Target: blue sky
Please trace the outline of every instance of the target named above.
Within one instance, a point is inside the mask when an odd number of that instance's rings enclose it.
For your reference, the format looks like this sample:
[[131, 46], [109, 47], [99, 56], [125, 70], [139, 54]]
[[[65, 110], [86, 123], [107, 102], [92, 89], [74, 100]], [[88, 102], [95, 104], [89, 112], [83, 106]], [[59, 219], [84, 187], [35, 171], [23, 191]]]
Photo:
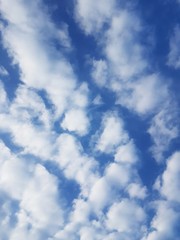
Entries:
[[180, 0], [139, 1], [93, 0], [52, 1], [48, 0], [0, 0], [0, 171], [0, 240], [68, 240], [179, 240], [180, 232], [180, 144], [179, 125], [180, 85], [179, 81], [180, 71]]

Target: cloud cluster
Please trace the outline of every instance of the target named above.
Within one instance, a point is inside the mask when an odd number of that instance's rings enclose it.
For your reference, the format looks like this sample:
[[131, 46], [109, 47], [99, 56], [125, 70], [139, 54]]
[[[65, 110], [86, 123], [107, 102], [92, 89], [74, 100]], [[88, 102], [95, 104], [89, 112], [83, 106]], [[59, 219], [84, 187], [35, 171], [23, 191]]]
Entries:
[[[169, 87], [164, 81], [162, 74], [157, 71], [153, 71], [147, 57], [146, 44], [142, 42], [143, 23], [131, 5], [108, 0], [103, 1], [81, 0], [74, 1], [74, 20], [87, 37], [92, 36], [99, 50], [98, 56], [92, 56], [92, 64], [89, 68], [89, 75], [98, 87], [91, 86], [91, 81], [85, 82], [80, 81], [80, 77], [72, 65], [71, 54], [73, 41], [70, 37], [66, 23], [57, 24], [52, 20], [48, 9], [41, 0], [34, 0], [30, 2], [23, 0], [0, 0], [2, 44], [8, 54], [12, 67], [17, 66], [19, 77], [13, 97], [9, 97], [11, 89], [7, 88], [7, 83], [0, 80], [0, 145], [0, 226], [0, 238], [14, 240], [24, 239], [31, 240], [63, 240], [68, 239], [75, 240], [79, 239], [110, 240], [120, 239], [131, 240], [162, 240], [177, 239], [179, 229], [177, 224], [180, 219], [179, 208], [180, 200], [179, 195], [180, 155], [178, 151], [166, 160], [164, 156], [170, 144], [178, 135], [178, 115], [177, 106], [173, 101]], [[153, 190], [144, 184], [140, 172], [141, 163], [147, 161], [146, 156], [140, 154], [141, 150], [137, 148], [137, 143], [128, 130], [127, 118], [119, 111], [124, 108], [130, 113], [134, 114], [148, 125], [146, 131], [152, 136], [153, 144], [150, 148], [155, 159], [160, 163], [164, 160], [165, 169], [157, 179]], [[178, 31], [177, 27], [171, 40], [169, 58], [168, 63], [177, 69], [178, 63], [177, 51]], [[103, 90], [116, 97], [112, 107], [108, 105], [104, 106]], [[0, 72], [2, 79], [9, 74], [1, 65]], [[95, 94], [91, 92], [95, 88]], [[100, 109], [97, 115], [96, 109]]]
[[[145, 25], [131, 5], [122, 3], [117, 12], [115, 5], [114, 5], [109, 6], [109, 13], [114, 12], [110, 14], [108, 24], [105, 24], [106, 20], [106, 16], [101, 15], [101, 22], [104, 26], [101, 31], [102, 38], [97, 37], [99, 33], [93, 32], [89, 32], [95, 39], [101, 51], [102, 57], [100, 58], [93, 58], [91, 75], [94, 82], [101, 88], [107, 88], [115, 94], [116, 98], [116, 104], [124, 107], [130, 111], [135, 113], [142, 118], [149, 116], [149, 131], [147, 130], [155, 144], [152, 146], [154, 157], [157, 161], [162, 161], [164, 156], [165, 148], [161, 146], [158, 151], [157, 142], [157, 135], [153, 133], [153, 129], [158, 122], [154, 119], [158, 119], [160, 115], [165, 114], [161, 119], [161, 125], [165, 127], [158, 127], [158, 135], [164, 136], [165, 134], [167, 139], [166, 148], [177, 136], [177, 132], [178, 124], [175, 126], [172, 134], [166, 134], [169, 128], [166, 120], [171, 114], [173, 108], [177, 112], [177, 107], [172, 98], [167, 79], [157, 70], [153, 69], [151, 62], [148, 58], [150, 54], [147, 49], [151, 47], [148, 42], [143, 33], [146, 30], [144, 25]], [[89, 17], [89, 15], [84, 8], [75, 9], [77, 19], [81, 19], [80, 27], [86, 33], [89, 25], [98, 26], [99, 16], [98, 11], [102, 10], [101, 5], [96, 5], [96, 11], [92, 11], [90, 6], [88, 9], [93, 12], [93, 22]], [[169, 65], [178, 66], [178, 35], [179, 31], [177, 26], [174, 32], [174, 36], [170, 39], [170, 52], [168, 58]], [[174, 123], [177, 117], [177, 113], [176, 112], [171, 118]], [[79, 7], [82, 1], [78, 1]], [[112, 12], [112, 7], [115, 9]]]

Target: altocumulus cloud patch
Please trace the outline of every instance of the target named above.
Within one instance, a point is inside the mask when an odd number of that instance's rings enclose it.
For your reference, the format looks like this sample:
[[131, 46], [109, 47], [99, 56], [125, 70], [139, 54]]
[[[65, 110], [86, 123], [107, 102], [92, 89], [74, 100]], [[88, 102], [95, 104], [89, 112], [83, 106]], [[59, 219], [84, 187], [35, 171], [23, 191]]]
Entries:
[[84, 0], [64, 1], [34, 0], [30, 1], [20, 0], [0, 0], [0, 126], [0, 239], [21, 240], [80, 240], [179, 240], [180, 232], [180, 162], [179, 111], [180, 99], [178, 95], [180, 89], [179, 78], [180, 58], [179, 54], [180, 28], [180, 8], [179, 1], [158, 1], [154, 3], [140, 0], [137, 4], [132, 1]]

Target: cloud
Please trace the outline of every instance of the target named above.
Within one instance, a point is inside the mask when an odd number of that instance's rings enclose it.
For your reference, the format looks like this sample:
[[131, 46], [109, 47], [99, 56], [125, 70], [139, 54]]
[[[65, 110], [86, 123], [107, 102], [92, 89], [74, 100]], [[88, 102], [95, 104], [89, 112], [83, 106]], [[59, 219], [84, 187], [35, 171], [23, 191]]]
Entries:
[[[132, 111], [134, 111], [139, 114], [145, 114], [152, 113], [159, 108], [162, 104], [164, 102], [168, 99], [168, 90], [167, 86], [163, 83], [162, 77], [157, 74], [153, 74], [151, 75], [147, 75], [134, 82], [125, 85], [125, 89], [121, 89], [123, 90], [118, 94], [119, 98], [117, 101], [117, 103], [121, 104]], [[158, 89], [162, 88], [160, 93]]]
[[6, 114], [2, 114], [1, 116], [0, 114], [0, 128], [2, 132], [6, 132], [11, 134], [12, 140], [17, 146], [23, 147], [23, 153], [26, 154], [32, 154], [43, 159], [49, 159], [51, 156], [53, 148], [51, 144], [51, 142], [54, 138], [54, 134], [52, 133], [47, 132], [42, 129], [35, 126], [31, 124], [31, 123], [18, 121], [18, 119], [14, 119], [10, 117], [12, 116]]
[[124, 130], [124, 125], [121, 119], [114, 113], [108, 112], [110, 113], [105, 114], [102, 120], [100, 133], [96, 133], [97, 137], [96, 148], [97, 150], [102, 152], [109, 153], [113, 152], [118, 146], [119, 145], [127, 142], [128, 140], [128, 136], [126, 132]]
[[125, 80], [135, 76], [136, 75], [142, 73], [145, 69], [147, 67], [147, 63], [143, 56], [145, 51], [138, 41], [138, 37], [140, 34], [142, 27], [139, 18], [132, 12], [125, 10], [120, 10], [118, 14], [113, 16], [111, 20], [111, 24], [109, 29], [105, 34], [105, 38], [104, 49], [106, 56], [110, 64], [112, 71], [120, 77], [120, 79]]
[[[145, 223], [146, 217], [144, 210], [136, 203], [127, 199], [123, 199], [118, 203], [114, 203], [112, 207], [109, 210], [107, 214], [107, 219], [106, 223], [109, 229], [115, 230], [121, 233], [126, 233], [128, 237], [128, 235], [133, 236], [136, 240], [139, 235], [140, 237], [140, 232], [143, 231], [143, 223]], [[126, 238], [129, 239], [131, 238]]]
[[42, 126], [46, 129], [48, 129], [52, 127], [52, 120], [53, 122], [52, 115], [52, 110], [46, 108], [46, 106], [43, 100], [36, 90], [29, 88], [25, 85], [19, 85], [16, 91], [16, 96], [11, 104], [9, 111], [12, 116], [20, 121], [27, 122], [35, 123], [38, 125]]
[[[59, 228], [63, 223], [63, 211], [61, 207], [60, 208], [58, 183], [56, 177], [52, 175], [41, 165], [30, 159], [26, 160], [22, 158], [18, 158], [3, 142], [0, 142], [0, 147], [1, 151], [0, 158], [1, 171], [0, 182], [1, 202], [3, 200], [4, 212], [6, 206], [6, 212], [10, 212], [14, 222], [10, 222], [7, 216], [4, 220], [4, 227], [6, 228], [10, 227], [8, 239], [17, 239], [22, 236], [27, 239], [33, 239], [33, 237], [41, 238], [43, 233], [47, 237]], [[6, 194], [2, 200], [3, 193]], [[1, 230], [0, 234], [5, 234]], [[5, 204], [9, 202], [9, 205]]]
[[154, 144], [151, 149], [153, 153], [155, 159], [159, 162], [163, 161], [164, 156], [163, 156], [165, 151], [167, 150], [172, 140], [173, 140], [178, 137], [179, 130], [177, 121], [178, 117], [178, 112], [176, 106], [173, 106], [173, 104], [170, 104], [170, 105], [163, 108], [154, 116], [151, 122], [151, 124], [148, 130], [148, 131], [151, 136], [154, 143]]
[[93, 79], [97, 85], [101, 87], [105, 87], [108, 81], [108, 69], [107, 62], [104, 60], [93, 60], [92, 63], [92, 69], [91, 74]]
[[177, 25], [174, 29], [173, 35], [171, 36], [169, 45], [169, 49], [168, 60], [167, 64], [173, 68], [177, 69], [180, 68], [180, 56], [179, 58], [180, 52], [179, 47], [178, 47], [180, 39], [180, 27], [178, 26]]
[[[49, 97], [55, 106], [56, 110], [57, 116], [63, 113], [68, 103], [68, 99], [70, 97], [76, 86], [76, 79], [72, 67], [62, 54], [62, 51], [58, 53], [54, 44], [48, 44], [54, 41], [61, 45], [65, 41], [64, 38], [65, 33], [61, 33], [68, 30], [63, 28], [63, 27], [59, 30], [50, 19], [48, 13], [44, 10], [40, 12], [37, 10], [41, 8], [44, 9], [41, 1], [34, 1], [27, 5], [22, 1], [16, 2], [14, 6], [16, 13], [11, 14], [11, 0], [7, 1], [1, 1], [1, 9], [2, 15], [7, 22], [7, 25], [2, 28], [3, 43], [14, 63], [19, 66], [21, 80], [29, 86], [38, 89], [42, 89], [46, 91]], [[59, 39], [62, 34], [64, 39]]]
[[95, 2], [88, 0], [82, 1], [84, 0], [77, 0], [75, 6], [75, 13], [76, 19], [86, 34], [90, 34], [97, 33], [102, 28], [104, 24], [108, 22], [112, 15], [115, 10], [116, 5], [116, 1], [113, 0], [111, 1], [106, 0], [104, 1], [101, 0], [97, 2]]
[[[19, 75], [15, 92], [5, 83], [0, 83], [0, 137], [5, 141], [0, 141], [0, 226], [0, 239], [18, 240], [23, 239], [75, 240], [80, 239], [112, 240], [116, 239], [137, 240], [177, 240], [178, 228], [177, 224], [180, 220], [178, 187], [180, 168], [178, 161], [180, 153], [176, 152], [167, 160], [165, 170], [158, 177], [153, 190], [143, 183], [141, 164], [153, 155], [160, 163], [168, 152], [170, 144], [178, 135], [178, 112], [165, 77], [153, 69], [148, 57], [144, 25], [134, 7], [118, 1], [102, 1], [78, 0], [74, 1], [74, 18], [82, 30], [72, 29], [73, 23], [68, 21], [69, 26], [59, 20], [62, 16], [56, 22], [56, 11], [51, 20], [49, 8], [40, 0], [35, 0], [27, 3], [23, 0], [19, 0], [12, 4], [12, 0], [1, 0], [1, 12], [2, 20], [0, 26], [2, 33], [2, 44], [12, 61], [11, 66], [16, 65]], [[74, 61], [81, 66], [81, 46], [73, 51], [73, 37], [83, 37], [84, 41], [91, 41], [94, 37], [93, 44], [97, 49], [96, 54], [90, 46], [91, 66], [79, 69]], [[148, 142], [141, 142], [143, 148], [138, 149], [135, 143], [140, 141], [139, 134], [133, 138], [127, 124], [135, 125], [136, 121], [144, 125], [136, 131], [144, 131], [145, 125], [152, 139], [153, 145], [150, 152], [146, 153]], [[84, 76], [88, 82], [81, 82]], [[115, 100], [107, 103], [109, 98]], [[149, 182], [154, 179], [146, 177]], [[176, 31], [173, 38], [177, 38]], [[72, 31], [69, 37], [68, 30]], [[8, 99], [9, 94], [14, 96]]]
[[1, 81], [0, 82], [0, 113], [6, 111], [7, 108], [9, 103], [8, 99], [7, 94]]
[[75, 132], [81, 136], [86, 135], [89, 129], [89, 120], [85, 112], [86, 111], [84, 111], [80, 109], [71, 109], [65, 113], [65, 116], [61, 124], [62, 128], [66, 130]]
[[137, 149], [136, 148], [132, 140], [130, 140], [130, 141], [118, 147], [116, 152], [115, 155], [115, 161], [117, 162], [131, 164], [137, 163], [138, 159]]
[[159, 202], [156, 214], [151, 224], [152, 231], [151, 231], [146, 239], [147, 240], [164, 240], [173, 239], [178, 240], [177, 234], [178, 228], [178, 224], [180, 217], [179, 213], [172, 208], [168, 203], [164, 201], [165, 202], [161, 201], [163, 202]]
[[152, 231], [150, 231], [146, 239], [147, 240], [161, 240], [166, 239], [164, 240], [173, 239], [178, 240], [178, 235], [179, 227], [178, 223], [180, 219], [180, 215], [178, 209], [180, 201], [179, 194], [179, 176], [180, 168], [179, 161], [180, 153], [177, 151], [172, 154], [167, 161], [166, 167], [163, 173], [157, 179], [155, 186], [156, 189], [160, 195], [160, 200], [154, 201], [153, 206], [155, 211], [155, 215], [151, 222], [151, 227]]
[[179, 191], [180, 172], [180, 165], [179, 161], [180, 157], [180, 152], [176, 152], [168, 159], [167, 164], [166, 170], [164, 172], [162, 176], [162, 184], [160, 190], [162, 195], [166, 197], [169, 201], [174, 201], [178, 203], [180, 203], [180, 197], [178, 193]]
[[128, 192], [130, 197], [140, 199], [145, 199], [145, 198], [147, 195], [147, 191], [146, 187], [142, 187], [140, 184], [136, 183], [133, 183], [129, 185], [128, 188]]
[[[76, 138], [69, 134], [61, 134], [57, 140], [56, 143], [57, 149], [59, 149], [56, 154], [55, 153], [54, 159], [63, 170], [66, 177], [66, 178], [74, 180], [79, 184], [80, 184], [81, 190], [81, 194], [86, 196], [89, 192], [92, 186], [97, 179], [98, 177], [98, 163], [91, 157], [84, 153], [82, 146], [78, 140]], [[88, 175], [88, 180], [87, 178]]]
[[0, 66], [0, 75], [3, 76], [8, 76], [9, 74], [7, 70], [2, 66]]

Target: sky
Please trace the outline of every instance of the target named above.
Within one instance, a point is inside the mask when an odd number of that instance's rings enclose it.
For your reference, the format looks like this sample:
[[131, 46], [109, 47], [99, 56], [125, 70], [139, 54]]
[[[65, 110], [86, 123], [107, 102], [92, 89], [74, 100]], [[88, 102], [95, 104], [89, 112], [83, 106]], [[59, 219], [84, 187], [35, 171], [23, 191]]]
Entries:
[[180, 99], [180, 0], [159, 0], [153, 1], [141, 0], [32, 0], [0, 0], [0, 207], [0, 240], [156, 240], [180, 240], [180, 136], [179, 113]]

